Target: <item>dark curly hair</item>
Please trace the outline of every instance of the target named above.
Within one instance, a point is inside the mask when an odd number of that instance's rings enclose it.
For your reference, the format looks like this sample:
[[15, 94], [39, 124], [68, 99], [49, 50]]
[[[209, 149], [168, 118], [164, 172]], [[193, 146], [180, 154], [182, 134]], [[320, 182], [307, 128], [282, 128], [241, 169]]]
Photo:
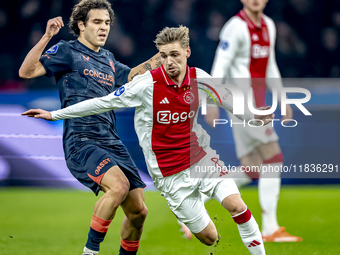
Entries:
[[95, 9], [104, 9], [108, 11], [109, 13], [110, 18], [111, 22], [111, 26], [113, 24], [114, 14], [113, 9], [112, 11], [111, 4], [106, 0], [83, 0], [74, 6], [68, 25], [74, 35], [79, 35], [80, 31], [78, 25], [78, 21], [83, 21], [85, 26], [88, 19], [88, 14], [90, 10]]

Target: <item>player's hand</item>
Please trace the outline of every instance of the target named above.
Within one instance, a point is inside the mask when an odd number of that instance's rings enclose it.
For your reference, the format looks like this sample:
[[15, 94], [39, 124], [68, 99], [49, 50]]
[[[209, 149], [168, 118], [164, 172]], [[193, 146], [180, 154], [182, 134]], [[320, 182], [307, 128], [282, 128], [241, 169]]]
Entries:
[[[268, 123], [272, 122], [273, 118], [274, 120], [275, 114], [271, 113], [273, 114], [263, 115], [256, 115], [255, 113], [254, 118], [258, 120], [262, 120], [263, 121], [263, 125], [267, 125]], [[271, 106], [268, 106], [264, 107], [259, 107], [258, 110], [267, 110], [271, 108]], [[260, 121], [259, 123], [262, 125], [262, 124]]]
[[[293, 117], [293, 111], [290, 105], [287, 104], [286, 107], [286, 115], [283, 115], [282, 119], [280, 120], [282, 121], [290, 119], [294, 118]], [[290, 122], [286, 122], [284, 123], [288, 123]]]
[[48, 20], [46, 28], [45, 35], [51, 38], [52, 37], [57, 34], [64, 25], [63, 21], [61, 16]]
[[32, 109], [20, 114], [23, 116], [33, 117], [39, 119], [43, 119], [51, 121], [52, 120], [52, 116], [50, 112], [40, 109]]
[[219, 107], [218, 107], [215, 105], [208, 105], [207, 108], [207, 113], [204, 117], [206, 123], [207, 123], [212, 127], [214, 127], [214, 121], [215, 119], [219, 119]]

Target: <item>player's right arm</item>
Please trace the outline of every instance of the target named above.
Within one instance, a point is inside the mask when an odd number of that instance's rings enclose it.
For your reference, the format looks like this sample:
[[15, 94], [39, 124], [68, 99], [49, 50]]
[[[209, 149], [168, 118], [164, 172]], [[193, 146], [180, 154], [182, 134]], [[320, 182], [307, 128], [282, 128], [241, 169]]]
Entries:
[[42, 64], [39, 60], [44, 50], [49, 42], [53, 36], [57, 34], [64, 24], [60, 16], [49, 20], [47, 24], [45, 33], [38, 43], [33, 47], [27, 55], [22, 64], [19, 70], [19, 76], [26, 79], [38, 77], [46, 74], [46, 70]]
[[[211, 76], [217, 78], [226, 78], [229, 69], [237, 53], [239, 47], [242, 42], [241, 41], [240, 31], [239, 24], [240, 22], [237, 17], [234, 17], [225, 24], [220, 33], [220, 41], [218, 46], [216, 50], [215, 56], [211, 72]], [[205, 120], [210, 126], [214, 126], [214, 120], [219, 118], [219, 108], [214, 105], [209, 105], [207, 109], [207, 115], [204, 116]]]
[[211, 72], [211, 76], [215, 78], [223, 78], [227, 77], [228, 70], [230, 67], [236, 56], [241, 43], [242, 43], [242, 35], [240, 32], [244, 30], [239, 27], [243, 25], [242, 24], [238, 17], [233, 17], [225, 24], [220, 33], [220, 41], [218, 46], [216, 50], [215, 56]]
[[145, 88], [149, 85], [153, 83], [152, 77], [149, 72], [145, 73], [145, 74], [137, 76], [130, 82], [122, 86], [115, 91], [106, 96], [83, 101], [81, 102], [56, 111], [50, 112], [39, 109], [32, 109], [21, 114], [30, 117], [41, 118], [47, 120], [56, 120], [74, 118], [88, 116], [98, 114], [109, 111], [114, 109], [125, 108], [132, 108], [136, 107], [141, 106], [145, 97], [144, 92]]

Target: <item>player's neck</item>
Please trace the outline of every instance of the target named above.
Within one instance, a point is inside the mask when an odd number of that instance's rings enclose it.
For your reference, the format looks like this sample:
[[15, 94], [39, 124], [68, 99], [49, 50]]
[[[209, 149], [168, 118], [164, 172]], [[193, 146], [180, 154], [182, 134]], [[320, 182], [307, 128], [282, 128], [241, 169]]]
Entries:
[[80, 36], [78, 37], [78, 41], [90, 49], [96, 52], [99, 52], [100, 48], [99, 46], [95, 46], [87, 41], [84, 37]]
[[261, 20], [263, 13], [263, 11], [255, 12], [254, 12], [249, 9], [245, 7], [244, 10], [246, 14], [249, 18], [254, 24], [255, 26], [260, 27], [261, 25]]
[[181, 72], [181, 74], [175, 77], [169, 77], [174, 83], [178, 85], [179, 88], [182, 84], [184, 80], [186, 75], [186, 71], [184, 70], [185, 71]]

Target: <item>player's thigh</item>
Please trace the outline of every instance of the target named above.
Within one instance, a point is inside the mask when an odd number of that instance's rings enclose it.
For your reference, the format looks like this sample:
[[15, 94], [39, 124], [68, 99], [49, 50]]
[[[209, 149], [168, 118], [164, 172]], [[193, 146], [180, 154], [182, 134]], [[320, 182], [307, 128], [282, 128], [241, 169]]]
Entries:
[[200, 192], [217, 201], [221, 204], [222, 204], [222, 202], [225, 198], [235, 194], [240, 194], [237, 186], [235, 182], [232, 178], [229, 178], [226, 176], [219, 178], [206, 178], [201, 180], [200, 189], [199, 187]]
[[270, 142], [265, 144], [261, 144], [257, 149], [263, 159], [263, 160], [267, 160], [273, 158], [274, 156], [280, 154], [281, 152], [282, 154], [281, 149], [277, 141], [273, 141], [275, 142]]
[[79, 180], [82, 184], [89, 188], [97, 195], [101, 189], [100, 185], [104, 176], [107, 171], [118, 164], [108, 151], [94, 144], [84, 144], [77, 147], [75, 152], [68, 157], [66, 161], [68, 167], [73, 176]]
[[179, 221], [183, 222], [191, 231], [191, 232], [195, 234], [199, 233], [205, 229], [208, 225], [211, 220], [204, 206], [204, 203], [201, 196], [200, 192], [196, 189], [193, 193], [186, 197], [184, 199], [180, 205], [176, 208], [172, 208], [173, 212]]
[[126, 193], [129, 191], [130, 187], [129, 181], [120, 168], [116, 165], [109, 169], [104, 173], [100, 183], [98, 183], [101, 187], [102, 191], [106, 192], [109, 190], [113, 191], [116, 193]]
[[200, 180], [199, 178], [190, 178], [190, 169], [185, 170], [180, 172], [173, 175], [162, 178], [155, 178], [154, 181], [155, 187], [161, 191], [161, 194], [166, 200], [170, 209], [178, 219], [182, 222], [194, 233], [199, 233], [209, 224], [210, 218], [205, 209], [203, 200], [198, 188]]
[[[219, 159], [219, 155], [214, 150], [210, 150], [205, 157], [200, 160], [197, 164], [205, 167], [210, 170], [212, 166], [213, 173], [209, 174], [202, 174], [196, 177], [195, 180], [198, 179], [198, 190], [205, 195], [216, 200], [221, 203], [224, 198], [232, 194], [239, 194], [237, 186], [232, 178], [230, 178], [227, 169], [228, 169], [225, 165], [223, 161]], [[191, 172], [194, 173], [196, 168], [195, 165], [191, 168]]]
[[263, 160], [262, 156], [259, 150], [257, 149], [258, 147], [251, 152], [246, 155], [242, 156], [240, 159], [241, 165], [246, 167], [249, 166], [249, 167], [254, 166], [259, 166], [262, 164]]
[[110, 154], [114, 159], [119, 167], [126, 177], [128, 179], [130, 187], [130, 191], [134, 189], [140, 188], [144, 188], [146, 185], [142, 180], [139, 174], [137, 167], [131, 157], [126, 147], [122, 144], [112, 146], [109, 150]]

